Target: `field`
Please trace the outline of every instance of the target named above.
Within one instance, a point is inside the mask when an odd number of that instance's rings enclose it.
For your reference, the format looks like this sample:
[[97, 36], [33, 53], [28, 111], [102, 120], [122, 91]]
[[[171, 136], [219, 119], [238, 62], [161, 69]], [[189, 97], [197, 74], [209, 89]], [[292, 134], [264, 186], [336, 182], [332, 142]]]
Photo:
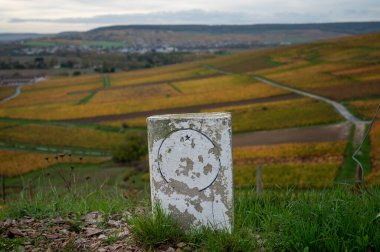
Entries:
[[376, 110], [380, 103], [380, 99], [370, 99], [366, 100], [362, 100], [352, 101], [348, 103], [348, 107], [356, 114], [360, 117], [368, 120], [372, 119]]
[[20, 151], [0, 150], [0, 159], [1, 165], [0, 170], [1, 174], [10, 177], [22, 175], [29, 172], [46, 168], [52, 165], [57, 164], [67, 163], [71, 164], [76, 163], [100, 163], [109, 160], [109, 158], [99, 157], [88, 157], [72, 156], [63, 158], [59, 156], [49, 154]]
[[[379, 73], [380, 67], [378, 59], [380, 52], [379, 47], [380, 33], [349, 37], [303, 45], [254, 51], [247, 53], [236, 54], [222, 60], [216, 59], [209, 61], [210, 65], [222, 70], [234, 73], [238, 73], [250, 76], [261, 76], [281, 84], [339, 101], [360, 118], [367, 120], [371, 119], [379, 103], [380, 87], [380, 77]], [[229, 108], [235, 116], [235, 131], [250, 129], [252, 126], [260, 128], [260, 124], [265, 122], [258, 111], [250, 113], [247, 105], [241, 112], [238, 107], [234, 112], [233, 107]], [[278, 110], [274, 113], [270, 116], [280, 120], [269, 119], [270, 110], [262, 114], [268, 115], [268, 119], [271, 123], [265, 125], [275, 125], [275, 127], [294, 122], [299, 125], [306, 121], [308, 113], [299, 113], [303, 116], [297, 117], [297, 110], [306, 111], [305, 106], [299, 106], [286, 117], [286, 113], [282, 113]], [[370, 167], [376, 171], [377, 167], [376, 149], [378, 136], [376, 125], [371, 135], [371, 160]], [[368, 172], [370, 180], [375, 182], [379, 174], [375, 172]], [[315, 114], [327, 116], [325, 112]], [[311, 115], [309, 116], [314, 119], [319, 118]], [[293, 120], [287, 121], [290, 116]], [[349, 154], [345, 159], [350, 159]]]
[[286, 84], [290, 86], [305, 90], [336, 100], [346, 100], [364, 98], [380, 95], [380, 89], [377, 84], [380, 78], [380, 76], [372, 76], [375, 78], [371, 80], [364, 80], [359, 78], [353, 74], [340, 75], [335, 72], [345, 68], [345, 65], [326, 63], [323, 63], [289, 71], [270, 74], [261, 73], [270, 79]]
[[74, 148], [94, 150], [110, 151], [114, 145], [118, 145], [123, 138], [123, 134], [116, 132], [110, 132], [87, 128], [74, 128], [50, 125], [27, 124], [29, 125], [10, 125], [6, 128], [0, 129], [0, 141], [5, 142], [22, 143], [26, 143], [34, 145], [42, 145], [69, 148]]
[[238, 187], [253, 187], [256, 183], [256, 179], [257, 167], [260, 166], [262, 170], [262, 181], [264, 188], [276, 188], [280, 187], [289, 188], [328, 188], [333, 186], [336, 175], [343, 161], [346, 142], [327, 142], [329, 143], [306, 144], [286, 144], [265, 146], [245, 147], [235, 148], [234, 152], [235, 174], [235, 185]]
[[24, 91], [29, 91], [33, 92], [40, 91], [44, 89], [56, 89], [62, 87], [81, 87], [89, 85], [95, 85], [98, 83], [99, 87], [101, 87], [101, 83], [102, 77], [101, 75], [86, 75], [88, 76], [68, 77], [60, 77], [52, 76], [54, 77], [49, 77], [47, 81], [35, 83], [35, 84], [24, 87]]
[[[223, 107], [213, 111], [227, 111], [232, 113], [233, 121], [233, 132], [237, 133], [272, 129], [287, 128], [301, 126], [307, 126], [333, 123], [341, 121], [341, 117], [328, 105], [311, 99], [302, 98], [293, 100], [268, 103], [262, 103], [250, 105], [230, 107]], [[291, 116], [292, 120], [288, 120]]]
[[3, 87], [1, 88], [0, 89], [0, 100], [2, 100], [2, 99], [7, 97], [11, 95], [15, 92], [15, 87]]
[[380, 96], [380, 86], [377, 84], [380, 79], [379, 72], [378, 58], [379, 54], [378, 43], [380, 35], [378, 33], [368, 35], [337, 39], [324, 42], [289, 47], [284, 49], [279, 48], [255, 51], [230, 56], [230, 59], [221, 61], [217, 59], [210, 61], [210, 64], [227, 71], [233, 72], [246, 73], [250, 75], [260, 75], [272, 80], [294, 87], [334, 99], [343, 101]]
[[[199, 112], [231, 112], [233, 119], [233, 132], [236, 133], [249, 132], [263, 130], [287, 128], [301, 126], [308, 126], [335, 123], [336, 122], [340, 122], [342, 119], [339, 114], [332, 110], [329, 105], [309, 99], [295, 99], [280, 101], [266, 102], [252, 103], [248, 105], [238, 105], [226, 107], [221, 107], [210, 109], [203, 109]], [[135, 127], [142, 128], [146, 127], [146, 117], [139, 117], [137, 116], [126, 120], [116, 120], [103, 122], [100, 124], [115, 127], [121, 127], [124, 125], [131, 127]], [[291, 116], [293, 120], [286, 120]]]
[[[46, 148], [66, 149], [76, 151], [97, 151], [106, 154], [123, 141], [124, 132], [130, 128], [137, 128], [144, 131], [146, 117], [153, 114], [219, 111], [228, 111], [232, 113], [234, 134], [323, 125], [334, 127], [336, 123], [345, 121], [341, 115], [332, 107], [324, 102], [302, 97], [258, 81], [253, 77], [261, 76], [287, 86], [294, 87], [338, 101], [347, 106], [354, 114], [366, 119], [370, 118], [371, 111], [376, 105], [380, 94], [378, 57], [380, 53], [377, 44], [380, 38], [380, 34], [371, 34], [344, 38], [310, 44], [246, 51], [195, 62], [179, 64], [150, 69], [103, 74], [84, 75], [75, 77], [50, 77], [45, 81], [23, 87], [20, 95], [0, 105], [0, 142], [4, 143], [3, 148], [13, 147], [12, 151], [23, 146], [30, 151]], [[344, 162], [345, 146], [351, 142], [348, 138], [346, 142], [312, 143], [297, 144], [290, 142], [284, 145], [266, 146], [274, 153], [263, 160], [263, 170], [271, 170], [270, 178], [267, 172], [263, 174], [268, 187], [280, 186], [311, 187], [319, 188], [331, 187], [336, 175]], [[235, 161], [237, 165], [237, 184], [241, 186], [253, 185], [256, 163], [252, 166], [250, 159], [238, 157]], [[372, 153], [376, 148], [376, 127], [371, 135]], [[253, 147], [249, 154], [254, 158], [256, 151], [261, 154], [266, 147]], [[331, 155], [322, 156], [318, 155], [318, 148], [325, 148]], [[302, 157], [302, 148], [312, 151], [305, 161]], [[373, 154], [373, 171], [371, 177], [376, 177], [377, 163]], [[8, 96], [12, 89], [0, 89], [1, 97]], [[285, 158], [276, 150], [292, 149]], [[87, 45], [102, 45], [102, 40], [94, 43], [88, 40]], [[238, 145], [235, 156], [244, 151]], [[106, 44], [102, 46], [118, 46], [115, 44]]]
[[[127, 74], [120, 74], [110, 75], [111, 88], [103, 88], [101, 78], [94, 78], [90, 81], [88, 76], [81, 80], [82, 77], [77, 77], [69, 78], [67, 82], [60, 80], [49, 80], [46, 82], [36, 84], [36, 90], [27, 90], [27, 92], [12, 100], [7, 104], [0, 105], [0, 116], [5, 117], [52, 120], [59, 120], [111, 115], [126, 114], [136, 112], [183, 107], [187, 107], [237, 101], [258, 98], [262, 98], [274, 96], [287, 93], [283, 91], [260, 83], [250, 78], [237, 76], [228, 76], [221, 79], [222, 82], [217, 81], [220, 85], [200, 92], [199, 88], [190, 92], [185, 90], [183, 92], [179, 89], [183, 86], [183, 82], [178, 83], [179, 87], [176, 87], [175, 79], [169, 84], [165, 82], [152, 85], [151, 83], [131, 86], [127, 84], [119, 87], [114, 87], [113, 78], [123, 76], [127, 79]], [[188, 81], [196, 86], [204, 85], [205, 81], [201, 79], [197, 79]], [[84, 103], [79, 103], [92, 91], [96, 92], [90, 99]], [[149, 102], [141, 102], [141, 99], [149, 99]], [[79, 81], [78, 84], [72, 84], [75, 80]], [[171, 73], [172, 78], [177, 75]], [[52, 88], [57, 84], [57, 88]], [[230, 84], [230, 88], [225, 87]], [[228, 84], [220, 84], [224, 82]]]
[[380, 123], [378, 122], [374, 124], [370, 134], [371, 136], [371, 154], [370, 152], [371, 158], [372, 170], [370, 174], [369, 173], [368, 178], [372, 183], [376, 183], [376, 184], [380, 183], [380, 159], [379, 155], [380, 147]]
[[157, 68], [150, 69], [146, 70], [136, 70], [136, 71], [112, 75], [110, 80], [113, 86], [119, 86], [134, 85], [150, 83], [155, 82], [169, 82], [173, 80], [177, 80], [197, 78], [202, 76], [206, 76], [210, 75], [215, 74], [215, 71], [205, 68], [201, 65], [195, 64], [186, 64], [184, 65], [180, 65], [168, 66]]

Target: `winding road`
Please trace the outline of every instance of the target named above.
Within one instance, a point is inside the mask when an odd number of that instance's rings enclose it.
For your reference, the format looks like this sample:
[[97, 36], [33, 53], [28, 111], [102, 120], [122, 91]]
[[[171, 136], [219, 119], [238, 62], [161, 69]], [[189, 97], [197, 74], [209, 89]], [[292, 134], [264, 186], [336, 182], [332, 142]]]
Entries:
[[333, 106], [336, 110], [338, 112], [348, 121], [356, 125], [359, 124], [366, 124], [370, 123], [368, 121], [364, 121], [356, 117], [341, 104], [337, 102], [327, 98], [310, 93], [293, 88], [283, 85], [267, 79], [266, 79], [262, 77], [256, 76], [253, 78], [259, 81], [270, 85], [279, 88], [301, 95], [309, 97], [313, 99], [319, 100], [329, 104]]
[[[334, 107], [334, 108], [342, 117], [346, 119], [346, 121], [355, 125], [355, 130], [353, 138], [353, 145], [355, 146], [359, 145], [364, 137], [366, 129], [366, 125], [370, 124], [372, 122], [368, 121], [362, 120], [354, 116], [348, 109], [338, 102], [321, 96], [304, 91], [284, 85], [257, 75], [252, 77], [259, 82], [270, 85], [277, 88], [280, 88], [293, 93], [321, 101], [326, 103]], [[204, 67], [215, 71], [218, 73], [223, 74], [230, 75], [235, 73], [222, 70], [208, 64], [205, 64]]]
[[35, 83], [43, 81], [47, 79], [46, 77], [39, 77], [37, 78], [32, 79], [27, 83], [17, 84], [16, 87], [17, 87], [15, 92], [11, 95], [0, 100], [0, 104], [2, 104], [10, 100], [15, 98], [21, 94], [21, 90], [23, 86], [29, 85]]
[[355, 130], [353, 138], [353, 145], [358, 146], [362, 141], [364, 137], [365, 133], [366, 125], [370, 124], [370, 121], [365, 121], [360, 119], [356, 117], [345, 107], [341, 104], [333, 100], [320, 96], [293, 88], [289, 87], [265, 78], [257, 76], [254, 76], [253, 78], [263, 83], [279, 88], [301, 95], [314, 99], [324, 102], [333, 106], [336, 111], [349, 122], [355, 125]]
[[15, 98], [19, 95], [21, 94], [21, 90], [24, 85], [17, 85], [17, 87], [15, 93], [14, 93], [11, 95], [0, 100], [0, 104], [2, 104], [10, 100]]
[[[266, 84], [279, 88], [286, 90], [290, 92], [294, 93], [314, 99], [322, 101], [331, 105], [335, 108], [337, 112], [343, 116], [346, 120], [356, 125], [363, 125], [368, 124], [371, 122], [362, 120], [356, 117], [345, 107], [341, 104], [333, 100], [304, 91], [284, 85], [265, 78], [261, 76], [253, 76], [254, 79]], [[230, 74], [235, 74], [235, 73], [222, 70], [215, 67], [211, 65], [205, 64], [204, 67], [215, 71], [221, 74], [232, 75]]]

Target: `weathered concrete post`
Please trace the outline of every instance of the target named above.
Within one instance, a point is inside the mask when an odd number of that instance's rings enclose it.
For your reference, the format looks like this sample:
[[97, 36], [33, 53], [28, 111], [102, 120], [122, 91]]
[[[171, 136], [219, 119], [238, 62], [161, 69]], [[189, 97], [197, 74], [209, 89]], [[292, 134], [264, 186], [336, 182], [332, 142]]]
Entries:
[[233, 222], [233, 168], [231, 148], [231, 117], [229, 113], [199, 113], [195, 114], [178, 114], [147, 117], [151, 191], [152, 204], [154, 208], [158, 203], [168, 213], [179, 220], [186, 227], [198, 227], [204, 225], [208, 225], [214, 228], [231, 230]]

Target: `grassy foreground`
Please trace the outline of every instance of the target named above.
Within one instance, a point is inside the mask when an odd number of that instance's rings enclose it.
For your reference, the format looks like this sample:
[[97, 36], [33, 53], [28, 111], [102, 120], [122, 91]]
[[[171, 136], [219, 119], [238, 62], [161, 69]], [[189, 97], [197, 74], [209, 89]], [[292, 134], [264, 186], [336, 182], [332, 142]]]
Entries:
[[[19, 200], [11, 203], [1, 210], [1, 223], [8, 218], [19, 219], [27, 216], [38, 219], [46, 219], [59, 217], [75, 219], [75, 227], [80, 230], [81, 224], [80, 217], [92, 211], [99, 211], [105, 218], [100, 225], [107, 222], [107, 217], [116, 214], [122, 215], [130, 230], [130, 242], [142, 250], [164, 250], [184, 244], [183, 250], [214, 251], [255, 251], [264, 249], [269, 251], [377, 251], [380, 247], [380, 201], [367, 194], [355, 192], [342, 187], [325, 190], [296, 191], [291, 189], [274, 191], [267, 191], [258, 196], [253, 190], [237, 190], [235, 194], [235, 222], [232, 234], [207, 228], [199, 230], [185, 230], [180, 227], [179, 223], [172, 219], [159, 209], [156, 209], [155, 218], [151, 213], [147, 192], [138, 194], [138, 196], [129, 196], [117, 189], [104, 190], [100, 189], [94, 190], [84, 187], [74, 193], [63, 193], [52, 190], [48, 192], [36, 194], [33, 200], [29, 200], [26, 194]], [[14, 249], [20, 241], [2, 236], [0, 243], [0, 250]], [[380, 189], [372, 189], [375, 194], [380, 194]], [[2, 228], [1, 233], [7, 231]], [[24, 238], [30, 241], [31, 237]]]

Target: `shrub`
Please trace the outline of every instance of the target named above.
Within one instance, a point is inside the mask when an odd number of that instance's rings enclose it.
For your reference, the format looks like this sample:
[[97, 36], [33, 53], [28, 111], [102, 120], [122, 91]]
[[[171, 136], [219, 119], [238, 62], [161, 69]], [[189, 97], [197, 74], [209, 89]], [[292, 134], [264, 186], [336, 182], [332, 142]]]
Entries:
[[79, 71], [74, 71], [72, 74], [72, 76], [80, 76], [81, 74], [81, 72]]
[[147, 145], [146, 132], [130, 131], [125, 133], [125, 137], [123, 141], [119, 144], [113, 148], [112, 152], [113, 160], [119, 163], [130, 163], [134, 161], [138, 161], [145, 157], [147, 153]]

